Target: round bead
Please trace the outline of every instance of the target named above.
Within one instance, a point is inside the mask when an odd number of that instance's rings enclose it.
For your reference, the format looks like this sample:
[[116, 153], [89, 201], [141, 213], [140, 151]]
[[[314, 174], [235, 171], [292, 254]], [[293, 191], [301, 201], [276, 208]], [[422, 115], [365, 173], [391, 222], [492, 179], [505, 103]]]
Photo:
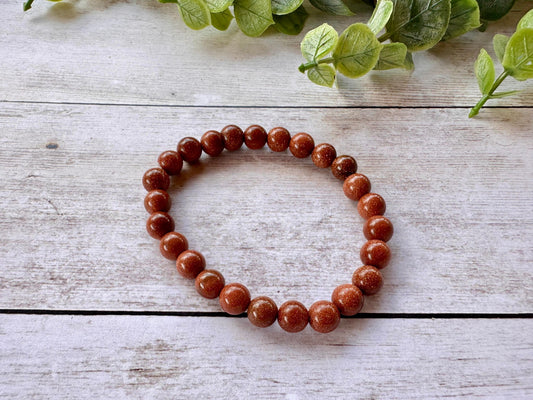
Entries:
[[225, 280], [222, 274], [215, 270], [205, 270], [198, 274], [195, 280], [195, 287], [198, 293], [202, 296], [209, 299], [213, 299], [218, 297], [225, 284]]
[[161, 168], [152, 168], [147, 170], [143, 176], [142, 182], [144, 187], [147, 191], [155, 190], [156, 189], [167, 190], [170, 185], [170, 178], [168, 174]]
[[144, 200], [144, 205], [147, 212], [152, 213], [157, 211], [161, 211], [166, 212], [170, 210], [171, 206], [171, 199], [168, 193], [164, 190], [157, 189], [155, 190], [149, 191]]
[[250, 302], [250, 294], [248, 290], [244, 285], [237, 283], [232, 283], [225, 286], [222, 290], [220, 294], [219, 301], [222, 308], [225, 312], [231, 315], [238, 315], [244, 313], [247, 309]]
[[301, 132], [303, 133], [298, 133], [291, 138], [289, 146], [290, 152], [297, 158], [305, 158], [309, 156], [313, 152], [314, 146], [314, 140], [309, 134]]
[[358, 203], [357, 208], [359, 213], [364, 219], [368, 219], [373, 216], [377, 215], [381, 215], [385, 213], [386, 209], [386, 205], [385, 201], [381, 195], [374, 193], [368, 193], [361, 197]]
[[367, 265], [371, 265], [376, 267], [380, 269], [385, 268], [388, 264], [390, 260], [391, 254], [390, 250], [386, 243], [380, 240], [368, 240], [362, 247], [360, 251], [360, 257], [363, 264]]
[[224, 136], [218, 131], [211, 130], [204, 133], [201, 138], [201, 145], [204, 152], [210, 156], [213, 157], [220, 155], [224, 148]]
[[158, 162], [162, 169], [163, 169], [170, 175], [178, 175], [183, 167], [183, 161], [179, 153], [174, 151], [170, 150], [164, 152], [160, 154], [158, 158]]
[[348, 198], [352, 200], [357, 201], [363, 196], [371, 190], [371, 184], [369, 180], [365, 175], [355, 173], [346, 178], [343, 184], [343, 189], [344, 193]]
[[331, 169], [332, 173], [336, 178], [340, 180], [344, 180], [352, 174], [356, 173], [357, 169], [357, 164], [354, 158], [350, 156], [346, 155], [341, 155], [336, 158], [331, 165]]
[[184, 278], [189, 279], [195, 279], [201, 271], [202, 272], [205, 268], [205, 259], [202, 254], [196, 251], [192, 250], [186, 250], [181, 253], [177, 258], [176, 262], [176, 266], [178, 271]]
[[160, 251], [162, 255], [166, 258], [170, 260], [176, 260], [180, 254], [188, 249], [188, 242], [186, 238], [181, 234], [177, 232], [169, 232], [163, 236], [160, 242]]
[[354, 273], [352, 277], [352, 281], [353, 285], [358, 287], [365, 295], [371, 295], [376, 293], [380, 290], [383, 285], [383, 279], [382, 275], [378, 269], [372, 266], [365, 265], [357, 269]]
[[159, 240], [166, 234], [174, 230], [174, 222], [171, 216], [165, 212], [154, 212], [148, 217], [146, 225], [146, 229], [150, 236], [154, 238]]
[[260, 149], [266, 144], [267, 140], [267, 133], [264, 128], [258, 125], [250, 125], [244, 132], [244, 139], [245, 143], [248, 148], [256, 150], [256, 149]]
[[331, 166], [337, 155], [335, 149], [332, 145], [325, 143], [317, 145], [314, 149], [312, 153], [312, 160], [315, 165], [320, 168], [327, 168]]
[[342, 315], [347, 316], [352, 316], [358, 313], [362, 309], [364, 302], [364, 298], [363, 294], [359, 288], [351, 284], [344, 284], [335, 288], [332, 295], [332, 301], [338, 309]]
[[290, 134], [288, 130], [282, 127], [276, 127], [269, 131], [267, 139], [268, 145], [271, 150], [275, 152], [282, 152], [286, 150], [289, 146], [291, 138]]
[[200, 142], [196, 139], [192, 137], [185, 137], [179, 141], [177, 149], [182, 159], [190, 164], [196, 163], [200, 159], [202, 152], [202, 146]]
[[288, 332], [293, 333], [299, 332], [303, 330], [308, 324], [309, 316], [308, 312], [305, 306], [301, 303], [297, 301], [287, 301], [280, 306], [278, 313], [278, 323], [282, 329]]
[[330, 301], [323, 300], [313, 303], [309, 309], [309, 322], [312, 328], [316, 331], [322, 333], [328, 333], [336, 329], [339, 324], [340, 320], [340, 313], [336, 306]]
[[265, 296], [261, 296], [253, 299], [249, 304], [247, 314], [248, 318], [253, 325], [263, 328], [272, 325], [276, 321], [277, 317], [278, 309], [276, 303], [270, 298]]
[[244, 134], [242, 130], [237, 126], [233, 125], [229, 125], [220, 130], [224, 138], [225, 148], [229, 151], [235, 151], [241, 148], [244, 141]]
[[389, 241], [392, 237], [394, 231], [393, 226], [389, 219], [381, 215], [376, 215], [369, 218], [365, 223], [363, 227], [363, 232], [365, 237], [369, 240], [375, 239], [384, 241], [385, 242]]

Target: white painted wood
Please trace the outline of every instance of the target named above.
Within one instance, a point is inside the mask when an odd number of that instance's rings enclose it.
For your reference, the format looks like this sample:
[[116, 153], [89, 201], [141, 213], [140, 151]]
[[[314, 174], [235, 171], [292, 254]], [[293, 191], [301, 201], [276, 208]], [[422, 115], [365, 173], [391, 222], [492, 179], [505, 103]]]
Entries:
[[[506, 18], [490, 26], [487, 32], [472, 32], [460, 38], [415, 55], [416, 70], [412, 74], [404, 71], [375, 72], [360, 80], [339, 79], [341, 90], [322, 88], [310, 83], [296, 68], [303, 61], [298, 47], [305, 32], [323, 22], [325, 17], [308, 6], [312, 15], [303, 33], [295, 37], [285, 36], [270, 31], [262, 38], [248, 38], [239, 32], [235, 24], [226, 32], [218, 32], [211, 28], [198, 32], [185, 28], [174, 5], [148, 1], [111, 2], [104, 0], [83, 0], [53, 5], [46, 1], [37, 0], [32, 10], [23, 14], [20, 0], [1, 0], [0, 25], [2, 29], [0, 36], [0, 100], [145, 104], [209, 105], [332, 106], [473, 106], [480, 96], [473, 70], [473, 64], [481, 47], [486, 47], [492, 55], [492, 37], [497, 32], [508, 34], [514, 31], [517, 21], [531, 6], [530, 1], [522, 0]], [[520, 85], [509, 78], [501, 90], [526, 88], [519, 96], [490, 102], [491, 105], [510, 105], [533, 106], [533, 89], [531, 83]], [[340, 31], [355, 21], [366, 21], [371, 13], [367, 7], [354, 18], [326, 18]]]
[[[0, 104], [0, 173], [2, 177], [0, 230], [2, 270], [0, 277], [0, 308], [209, 311], [219, 311], [217, 302], [199, 298], [191, 283], [180, 278], [171, 262], [160, 257], [156, 242], [146, 234], [141, 177], [146, 169], [155, 166], [158, 153], [173, 148], [182, 136], [200, 136], [203, 131], [234, 122], [244, 127], [255, 122], [269, 128], [284, 124], [291, 132], [308, 131], [319, 142], [333, 143], [341, 154], [355, 155], [361, 169], [387, 201], [388, 213], [397, 231], [390, 244], [394, 257], [384, 273], [386, 283], [381, 293], [367, 300], [365, 312], [456, 312], [515, 313], [532, 311], [533, 250], [529, 241], [533, 234], [533, 185], [531, 118], [529, 109], [488, 109], [482, 119], [468, 120], [464, 109], [353, 110], [349, 109], [241, 109], [9, 104]], [[191, 247], [205, 253], [209, 267], [221, 270], [229, 281], [239, 281], [249, 287], [253, 295], [269, 295], [279, 303], [292, 297], [309, 305], [316, 300], [328, 298], [335, 285], [349, 281], [352, 271], [360, 265], [358, 251], [364, 240], [355, 204], [344, 197], [340, 183], [327, 172], [318, 170], [309, 160], [297, 160], [288, 154], [274, 154], [266, 150], [242, 151], [203, 161], [200, 167], [186, 170], [171, 189], [176, 227], [188, 237]], [[57, 144], [57, 149], [47, 149], [49, 143]]]
[[322, 399], [326, 398], [389, 399], [467, 398], [472, 399], [530, 399], [533, 395], [533, 361], [532, 320], [344, 320], [334, 333], [324, 335], [313, 332], [309, 327], [300, 334], [287, 334], [276, 326], [261, 330], [252, 326], [246, 319], [115, 316], [82, 317], [64, 316], [27, 316], [3, 315], [0, 330], [0, 396], [12, 399], [83, 399], [87, 398], [170, 399], [220, 399], [243, 398], [274, 399]]

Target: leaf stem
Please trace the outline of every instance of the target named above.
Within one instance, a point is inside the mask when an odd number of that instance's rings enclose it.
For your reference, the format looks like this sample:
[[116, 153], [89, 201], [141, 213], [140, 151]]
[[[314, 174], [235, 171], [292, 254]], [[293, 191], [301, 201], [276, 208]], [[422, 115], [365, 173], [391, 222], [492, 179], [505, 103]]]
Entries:
[[392, 35], [391, 33], [387, 32], [386, 32], [378, 38], [378, 41], [382, 43], [383, 42], [389, 39]]
[[317, 61], [315, 60], [309, 62], [304, 64], [301, 64], [298, 68], [300, 72], [304, 73], [308, 70], [317, 66], [320, 64], [327, 64], [334, 63], [334, 59], [333, 57], [329, 57]]
[[23, 11], [28, 11], [30, 8], [31, 10], [32, 4], [34, 0], [27, 0], [27, 1], [23, 3]]
[[493, 98], [492, 96], [494, 92], [508, 75], [509, 75], [507, 71], [505, 69], [498, 77], [494, 82], [491, 88], [488, 93], [484, 94], [483, 96], [478, 102], [471, 110], [469, 114], [469, 118], [471, 118], [478, 114], [480, 110], [489, 99]]

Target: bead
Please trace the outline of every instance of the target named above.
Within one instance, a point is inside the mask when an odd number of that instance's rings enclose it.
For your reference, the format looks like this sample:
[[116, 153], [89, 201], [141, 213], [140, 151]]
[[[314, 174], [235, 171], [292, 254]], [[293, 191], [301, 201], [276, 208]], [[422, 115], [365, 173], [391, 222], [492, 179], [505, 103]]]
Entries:
[[291, 138], [289, 146], [290, 152], [297, 158], [305, 158], [309, 156], [312, 152], [314, 148], [314, 140], [309, 134], [301, 132], [303, 133], [298, 133]]
[[378, 269], [372, 266], [365, 265], [357, 269], [354, 273], [352, 277], [352, 281], [353, 285], [358, 287], [365, 295], [371, 295], [376, 293], [380, 290], [383, 285], [383, 279], [382, 275]]
[[265, 296], [261, 296], [253, 299], [250, 303], [248, 307], [247, 314], [248, 318], [252, 324], [258, 327], [267, 327], [271, 325], [276, 321], [277, 317], [278, 310], [277, 306], [274, 301], [270, 298]]
[[250, 125], [244, 132], [244, 138], [245, 144], [248, 148], [256, 150], [256, 149], [260, 149], [266, 144], [267, 140], [267, 133], [264, 128], [258, 125]]
[[204, 152], [210, 156], [213, 157], [217, 156], [221, 154], [224, 148], [224, 136], [218, 131], [211, 130], [204, 133], [201, 138], [201, 145]]
[[176, 266], [178, 271], [184, 278], [189, 279], [195, 279], [205, 268], [206, 263], [203, 255], [197, 251], [193, 250], [186, 250], [180, 254], [177, 258], [176, 262]]
[[152, 168], [147, 170], [143, 176], [142, 182], [144, 187], [147, 191], [155, 190], [156, 189], [167, 190], [170, 185], [170, 178], [168, 174], [161, 168]]
[[345, 155], [341, 155], [336, 158], [331, 165], [331, 169], [332, 173], [336, 178], [340, 180], [344, 180], [352, 174], [356, 173], [357, 169], [357, 164], [354, 158], [350, 156]]
[[250, 294], [248, 290], [244, 285], [237, 283], [232, 283], [225, 286], [222, 290], [220, 294], [219, 301], [222, 308], [225, 312], [231, 315], [238, 315], [244, 313], [247, 309], [250, 302]]
[[360, 251], [360, 257], [363, 264], [367, 265], [371, 265], [376, 267], [380, 269], [385, 268], [388, 264], [390, 260], [391, 254], [390, 250], [386, 243], [380, 240], [368, 240], [362, 247]]
[[312, 153], [312, 160], [315, 165], [320, 168], [327, 168], [331, 166], [337, 155], [335, 149], [332, 145], [325, 143], [317, 145], [314, 149]]
[[160, 239], [169, 232], [174, 230], [174, 222], [171, 216], [165, 212], [154, 212], [147, 218], [146, 228], [149, 235], [156, 239]]
[[377, 215], [381, 215], [385, 213], [386, 209], [386, 205], [385, 201], [381, 195], [374, 193], [368, 193], [363, 196], [360, 199], [357, 206], [358, 211], [361, 217], [365, 219], [368, 219], [373, 216]]
[[393, 226], [389, 219], [381, 215], [376, 215], [369, 218], [365, 223], [363, 227], [363, 232], [365, 237], [369, 240], [375, 239], [384, 241], [385, 242], [389, 241], [392, 237], [394, 231]]
[[224, 138], [225, 148], [229, 151], [235, 151], [241, 148], [244, 141], [244, 134], [242, 130], [237, 126], [233, 125], [229, 125], [220, 130]]
[[209, 299], [213, 299], [218, 297], [225, 284], [225, 280], [223, 276], [219, 271], [213, 270], [208, 269], [203, 271], [196, 277], [195, 282], [195, 287], [197, 292], [202, 296]]
[[300, 332], [307, 326], [309, 318], [308, 312], [304, 305], [297, 301], [291, 300], [282, 304], [279, 309], [278, 314], [278, 323], [282, 329], [288, 332], [293, 333]]
[[193, 164], [197, 162], [200, 158], [202, 153], [202, 146], [200, 142], [196, 139], [192, 137], [185, 137], [179, 141], [177, 148], [179, 153], [183, 160], [189, 163], [189, 164]]
[[371, 188], [371, 184], [369, 180], [365, 175], [355, 173], [346, 178], [343, 184], [343, 189], [344, 193], [348, 198], [352, 200], [357, 201], [364, 195], [369, 192]]
[[268, 145], [271, 150], [275, 152], [282, 152], [286, 150], [289, 146], [291, 138], [289, 131], [287, 129], [280, 127], [276, 127], [269, 131], [267, 138]]
[[163, 169], [170, 175], [178, 175], [183, 167], [183, 160], [180, 155], [180, 154], [172, 150], [168, 150], [160, 154], [158, 158], [158, 162], [162, 169]]
[[352, 316], [358, 313], [362, 309], [364, 302], [364, 298], [363, 294], [359, 288], [351, 284], [343, 284], [335, 288], [332, 295], [332, 301], [338, 309], [342, 315], [347, 316]]
[[328, 333], [336, 329], [339, 324], [340, 320], [340, 313], [336, 306], [330, 301], [323, 300], [313, 303], [309, 309], [309, 322], [312, 328], [316, 331], [322, 333]]
[[176, 260], [180, 254], [188, 249], [188, 242], [186, 238], [181, 234], [177, 232], [169, 232], [163, 236], [160, 242], [160, 251], [163, 256], [168, 259], [172, 260]]
[[157, 189], [149, 192], [146, 196], [144, 201], [144, 205], [147, 212], [153, 213], [157, 211], [161, 211], [166, 212], [170, 210], [171, 206], [171, 199], [168, 193], [163, 190]]

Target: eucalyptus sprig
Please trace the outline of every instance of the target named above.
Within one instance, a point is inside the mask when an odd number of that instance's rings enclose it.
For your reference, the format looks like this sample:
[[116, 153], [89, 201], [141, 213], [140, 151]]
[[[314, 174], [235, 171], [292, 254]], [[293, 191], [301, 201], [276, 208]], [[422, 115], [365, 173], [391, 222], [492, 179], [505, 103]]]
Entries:
[[491, 57], [485, 49], [481, 49], [478, 57], [475, 63], [475, 74], [477, 78], [482, 97], [469, 113], [469, 118], [478, 114], [480, 110], [488, 100], [510, 96], [519, 92], [518, 90], [499, 92], [495, 91], [507, 77], [510, 76], [519, 81], [523, 81], [533, 78], [533, 10], [530, 10], [518, 23], [515, 33], [510, 38], [504, 35], [498, 34], [494, 36], [493, 41], [494, 52], [503, 66], [503, 70], [500, 75], [496, 78], [494, 63]]

